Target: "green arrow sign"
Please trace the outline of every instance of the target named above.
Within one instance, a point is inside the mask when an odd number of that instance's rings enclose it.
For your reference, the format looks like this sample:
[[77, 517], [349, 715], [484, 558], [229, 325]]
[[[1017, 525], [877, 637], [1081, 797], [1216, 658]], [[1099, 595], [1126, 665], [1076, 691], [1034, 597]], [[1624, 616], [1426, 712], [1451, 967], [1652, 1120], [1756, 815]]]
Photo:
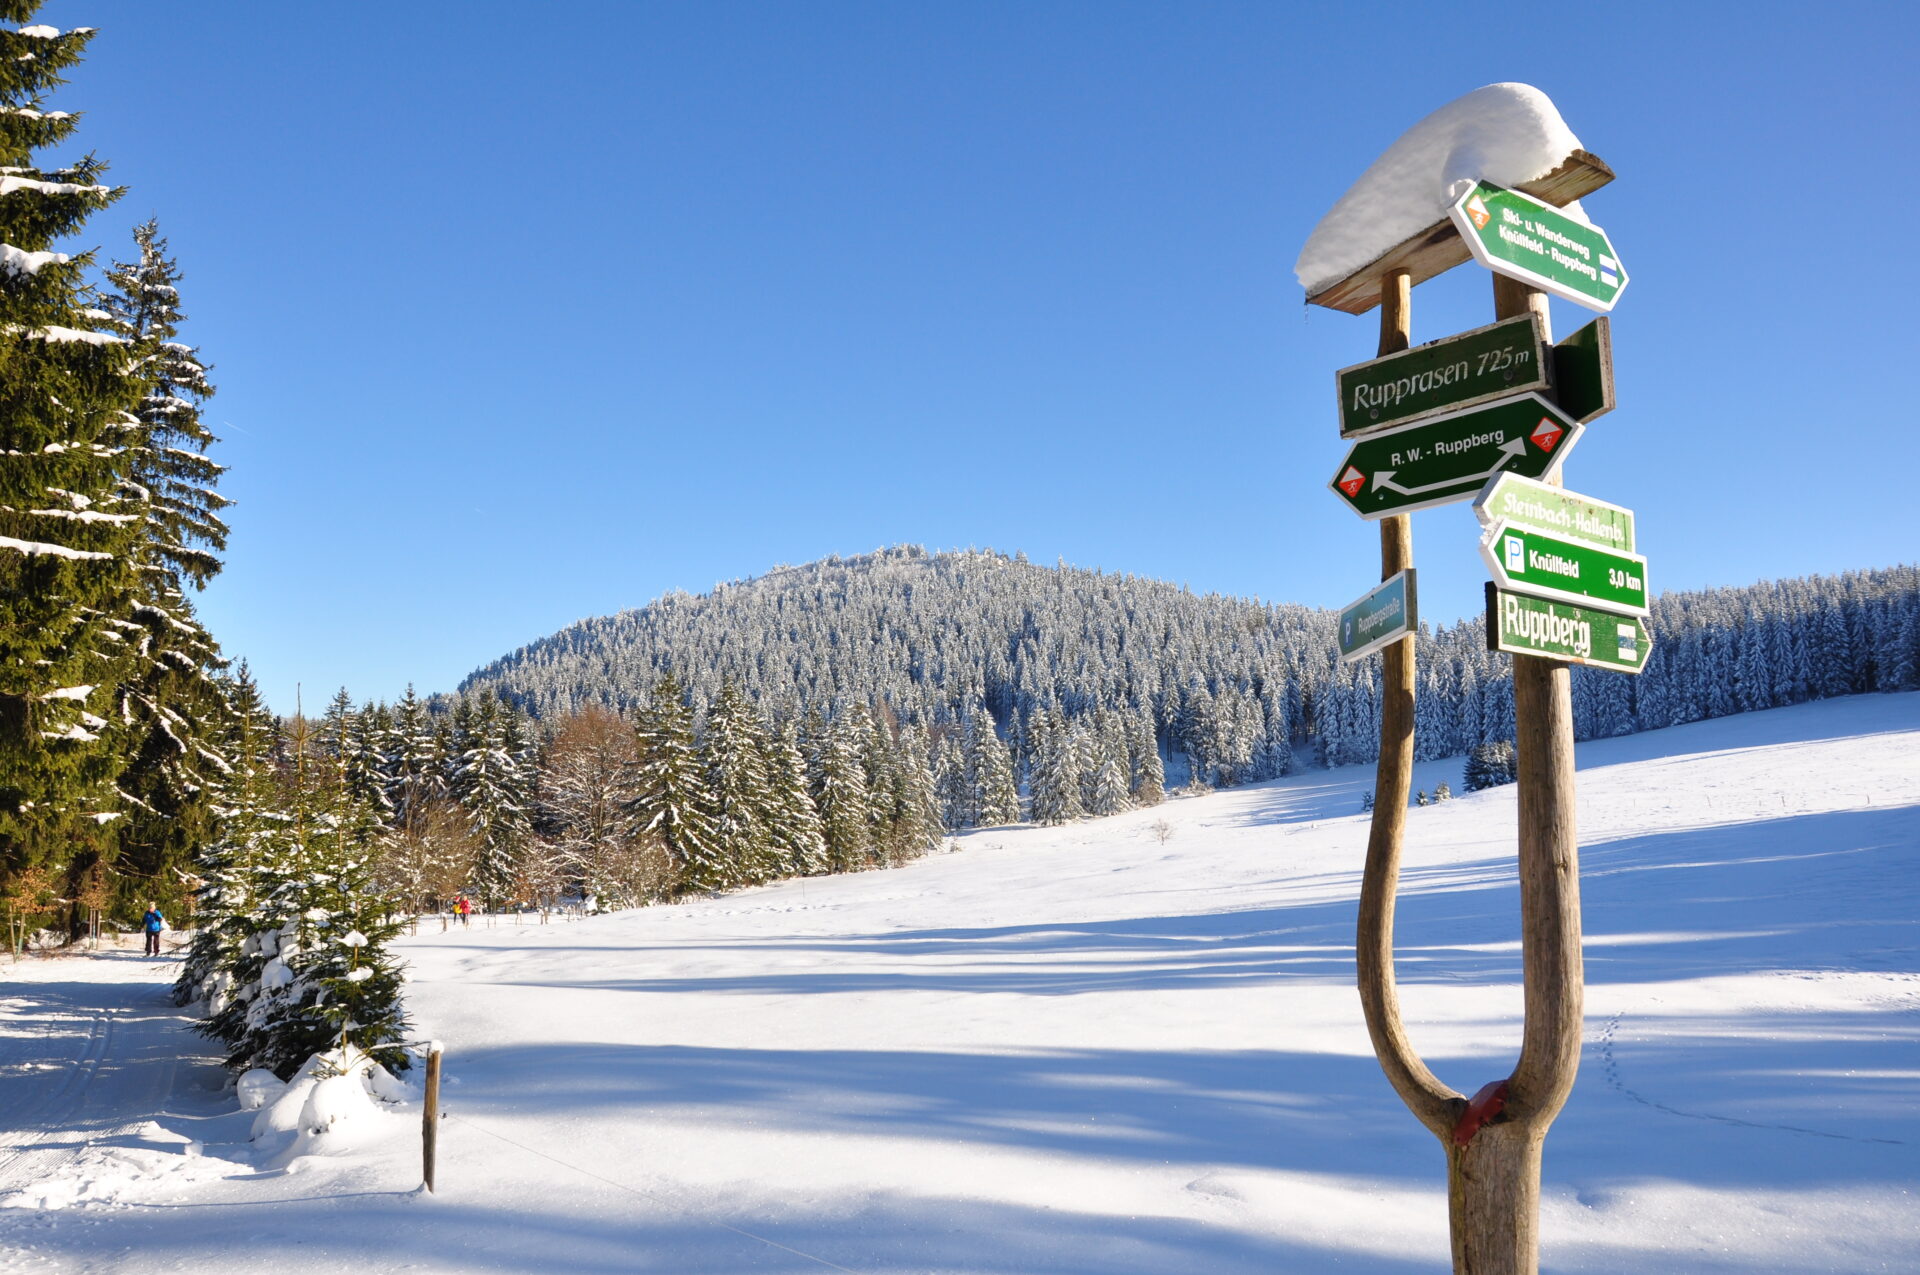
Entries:
[[1481, 180], [1461, 195], [1448, 212], [1476, 260], [1485, 266], [1597, 311], [1609, 312], [1629, 279], [1604, 231], [1522, 193]]
[[1369, 434], [1355, 442], [1329, 485], [1354, 510], [1369, 520], [1471, 498], [1495, 475], [1509, 471], [1538, 478], [1553, 470], [1585, 429], [1534, 392], [1511, 399]]
[[1555, 402], [1570, 416], [1584, 424], [1614, 409], [1615, 404], [1609, 317], [1602, 315], [1552, 348], [1552, 361]]
[[1337, 371], [1341, 434], [1344, 438], [1550, 385], [1550, 364], [1542, 356], [1544, 333], [1539, 318], [1531, 313]]
[[1644, 557], [1630, 553], [1617, 553], [1501, 521], [1481, 541], [1481, 552], [1499, 584], [1533, 595], [1578, 603], [1590, 602], [1644, 616], [1650, 611]]
[[1531, 655], [1629, 673], [1642, 672], [1652, 644], [1650, 633], [1641, 619], [1594, 608], [1550, 601], [1505, 591], [1487, 584], [1487, 629], [1489, 649]]
[[1636, 549], [1634, 516], [1631, 510], [1507, 472], [1489, 481], [1473, 504], [1481, 525], [1490, 527], [1499, 522], [1560, 536], [1602, 549], [1632, 554]]
[[1344, 662], [1351, 662], [1380, 649], [1413, 632], [1417, 623], [1416, 570], [1408, 568], [1389, 578], [1367, 594], [1341, 611], [1338, 638], [1340, 658]]

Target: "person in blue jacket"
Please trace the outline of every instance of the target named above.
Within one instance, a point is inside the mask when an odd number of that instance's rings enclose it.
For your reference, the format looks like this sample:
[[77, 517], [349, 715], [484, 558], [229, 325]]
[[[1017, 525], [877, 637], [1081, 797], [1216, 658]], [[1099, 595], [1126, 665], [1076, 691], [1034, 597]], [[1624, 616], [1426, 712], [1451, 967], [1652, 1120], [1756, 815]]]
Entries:
[[160, 935], [166, 927], [166, 922], [156, 903], [150, 902], [143, 919], [146, 945], [145, 956], [160, 956]]

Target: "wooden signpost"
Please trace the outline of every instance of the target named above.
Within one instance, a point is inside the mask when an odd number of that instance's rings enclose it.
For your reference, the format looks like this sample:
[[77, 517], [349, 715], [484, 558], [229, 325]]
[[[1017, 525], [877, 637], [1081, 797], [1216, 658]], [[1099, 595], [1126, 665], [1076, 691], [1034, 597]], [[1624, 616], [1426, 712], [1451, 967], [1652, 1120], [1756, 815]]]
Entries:
[[[1412, 1047], [1402, 1019], [1394, 970], [1393, 923], [1413, 761], [1415, 667], [1412, 641], [1391, 641], [1383, 647], [1381, 742], [1355, 943], [1359, 993], [1376, 1056], [1390, 1084], [1446, 1151], [1453, 1265], [1456, 1275], [1529, 1275], [1537, 1270], [1539, 1181], [1544, 1137], [1571, 1090], [1581, 1054], [1583, 986], [1569, 663], [1582, 644], [1570, 618], [1524, 618], [1537, 610], [1579, 612], [1577, 605], [1514, 594], [1514, 631], [1564, 642], [1504, 644], [1514, 660], [1524, 1021], [1519, 1059], [1508, 1076], [1485, 1082], [1471, 1098], [1440, 1081]], [[1342, 435], [1374, 443], [1423, 429], [1397, 409], [1470, 415], [1487, 409], [1437, 401], [1457, 391], [1470, 397], [1491, 386], [1480, 374], [1432, 375], [1449, 350], [1466, 351], [1502, 333], [1527, 331], [1530, 349], [1546, 350], [1551, 334], [1547, 297], [1536, 282], [1597, 309], [1609, 309], [1627, 279], [1605, 234], [1553, 211], [1612, 179], [1610, 168], [1578, 151], [1523, 193], [1480, 184], [1457, 202], [1452, 218], [1307, 298], [1310, 302], [1353, 313], [1380, 306], [1379, 357], [1340, 374]], [[1380, 521], [1383, 581], [1414, 569], [1409, 510], [1452, 500], [1517, 498], [1511, 471], [1542, 421], [1559, 436], [1542, 435], [1528, 487], [1557, 486], [1560, 462], [1583, 423], [1613, 408], [1610, 330], [1602, 319], [1551, 351], [1551, 369], [1525, 368], [1526, 428], [1484, 446], [1470, 440], [1490, 430], [1428, 431], [1447, 445], [1414, 458], [1432, 472], [1416, 475], [1355, 448], [1331, 485], [1358, 513]], [[1440, 358], [1408, 359], [1411, 285], [1468, 259], [1461, 232], [1478, 236], [1480, 212], [1493, 230], [1470, 250], [1494, 271], [1495, 324], [1436, 345]], [[1632, 672], [1645, 657], [1640, 620], [1606, 611], [1614, 626], [1584, 638], [1589, 663]], [[1629, 514], [1626, 545], [1597, 545], [1570, 536], [1574, 549], [1630, 560], [1633, 552]], [[1629, 668], [1619, 623], [1632, 624], [1638, 657]], [[1521, 537], [1560, 531], [1559, 524], [1537, 530], [1517, 519], [1507, 527]], [[1453, 490], [1478, 469], [1476, 490]]]

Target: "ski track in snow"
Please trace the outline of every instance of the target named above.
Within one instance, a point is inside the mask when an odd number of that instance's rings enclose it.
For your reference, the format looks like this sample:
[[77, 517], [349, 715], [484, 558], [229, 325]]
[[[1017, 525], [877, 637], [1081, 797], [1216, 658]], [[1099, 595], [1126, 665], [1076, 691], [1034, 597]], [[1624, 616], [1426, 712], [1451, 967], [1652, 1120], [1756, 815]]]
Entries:
[[[333, 1153], [263, 1164], [202, 1043], [164, 998], [172, 968], [121, 956], [24, 963], [0, 990], [0, 1272], [221, 1271], [909, 1272], [1145, 1275], [1339, 1271], [1386, 1275], [1447, 1271], [1442, 1154], [1390, 1092], [1371, 1057], [1352, 984], [1352, 932], [1370, 767], [1304, 775], [1060, 829], [983, 829], [905, 869], [800, 881], [582, 922], [425, 931], [407, 943], [418, 1032], [448, 1042], [439, 1195], [418, 1192], [418, 1106], [387, 1116]], [[1920, 695], [1853, 697], [1580, 746], [1589, 1049], [1573, 1098], [1547, 1138], [1542, 1271], [1694, 1274], [1914, 1271], [1920, 1229]], [[1409, 1030], [1438, 1075], [1467, 1093], [1510, 1067], [1520, 1031], [1511, 787], [1411, 812], [1396, 953]], [[1460, 782], [1458, 759], [1416, 767], [1415, 787]]]

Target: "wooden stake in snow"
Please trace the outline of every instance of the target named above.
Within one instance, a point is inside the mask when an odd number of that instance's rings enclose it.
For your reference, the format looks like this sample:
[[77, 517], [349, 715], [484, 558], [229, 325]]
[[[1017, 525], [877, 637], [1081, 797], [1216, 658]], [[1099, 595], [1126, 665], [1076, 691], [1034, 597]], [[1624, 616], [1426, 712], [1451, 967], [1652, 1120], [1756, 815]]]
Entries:
[[442, 1059], [441, 1042], [433, 1041], [428, 1043], [423, 1114], [423, 1178], [426, 1189], [432, 1193], [435, 1189], [435, 1168], [437, 1144], [437, 1127], [439, 1120], [439, 1095]]

